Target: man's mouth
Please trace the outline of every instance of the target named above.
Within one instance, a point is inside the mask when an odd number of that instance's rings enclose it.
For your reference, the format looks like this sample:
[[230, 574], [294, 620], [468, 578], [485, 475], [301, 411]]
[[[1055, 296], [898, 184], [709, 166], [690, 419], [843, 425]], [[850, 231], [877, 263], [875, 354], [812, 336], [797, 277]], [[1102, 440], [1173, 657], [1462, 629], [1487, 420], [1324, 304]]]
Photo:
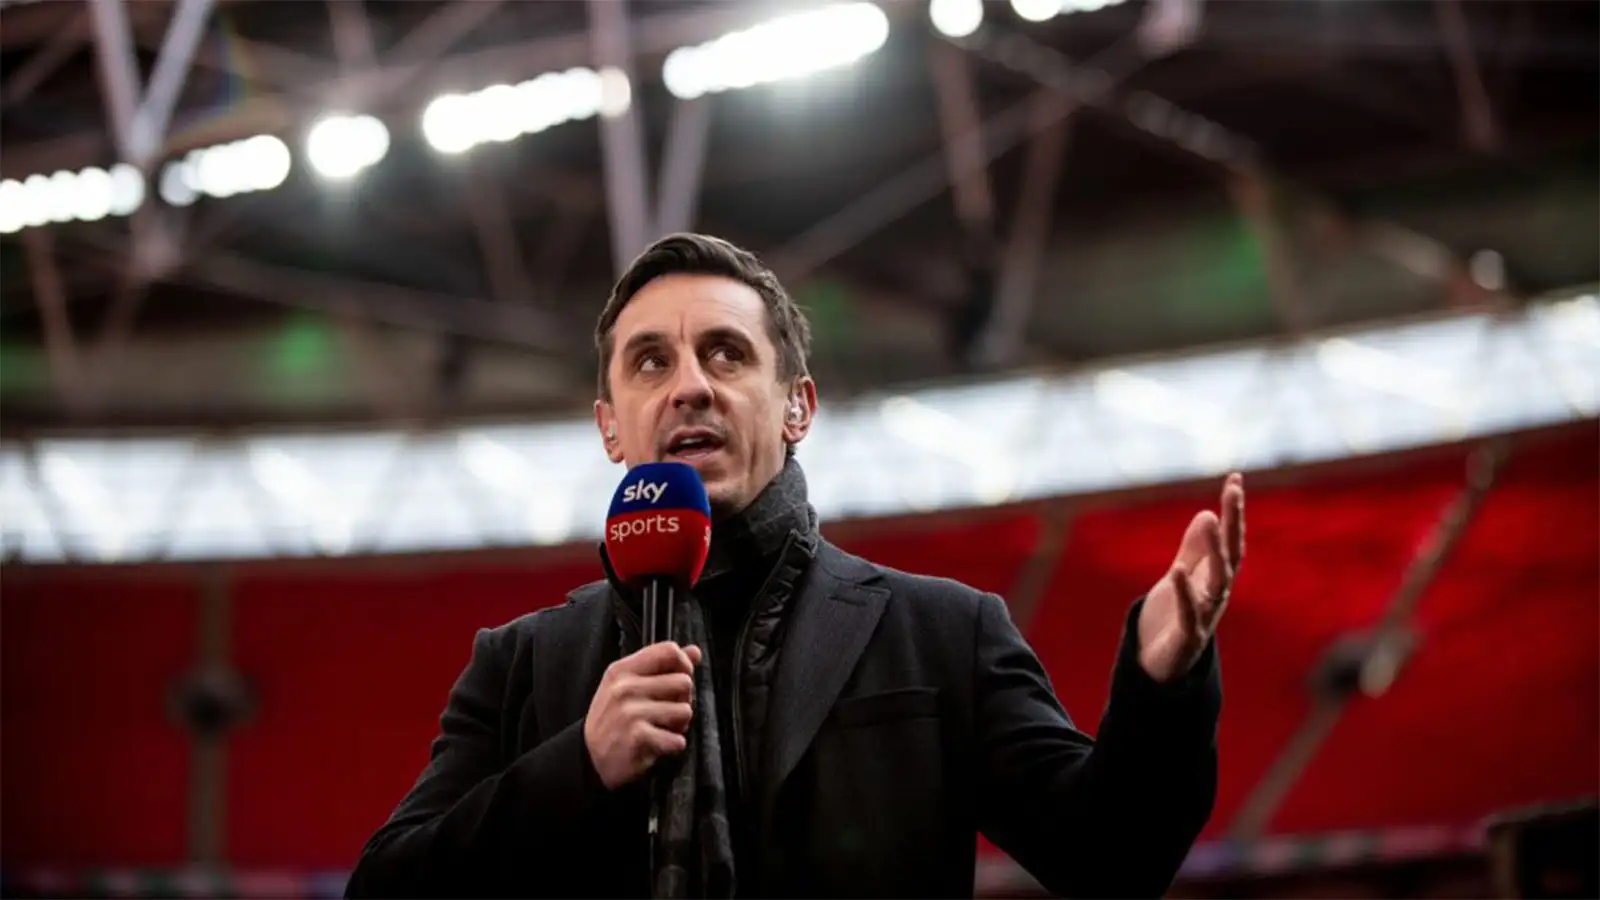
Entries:
[[717, 433], [708, 429], [685, 429], [673, 434], [666, 445], [666, 455], [690, 462], [706, 458], [723, 448], [725, 442]]

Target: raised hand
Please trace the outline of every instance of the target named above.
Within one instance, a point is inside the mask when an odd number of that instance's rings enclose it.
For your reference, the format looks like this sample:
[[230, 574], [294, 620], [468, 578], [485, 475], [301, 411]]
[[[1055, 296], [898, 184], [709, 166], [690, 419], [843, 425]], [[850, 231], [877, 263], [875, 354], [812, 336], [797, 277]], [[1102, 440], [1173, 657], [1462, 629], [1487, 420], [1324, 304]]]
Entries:
[[1229, 592], [1244, 555], [1244, 494], [1242, 474], [1232, 473], [1225, 479], [1220, 502], [1221, 514], [1203, 509], [1190, 522], [1169, 572], [1149, 591], [1139, 618], [1139, 662], [1150, 678], [1162, 683], [1182, 678], [1192, 667], [1211, 640], [1228, 603]]

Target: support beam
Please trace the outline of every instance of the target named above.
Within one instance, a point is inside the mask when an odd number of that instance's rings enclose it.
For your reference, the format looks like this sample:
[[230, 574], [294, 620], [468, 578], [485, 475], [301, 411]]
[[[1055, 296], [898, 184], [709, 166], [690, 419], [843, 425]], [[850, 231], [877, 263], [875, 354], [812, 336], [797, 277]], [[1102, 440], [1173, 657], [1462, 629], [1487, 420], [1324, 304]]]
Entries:
[[130, 138], [133, 154], [130, 161], [146, 172], [153, 163], [162, 147], [175, 105], [208, 22], [214, 0], [178, 0], [146, 92], [134, 116]]
[[159, 155], [171, 115], [208, 20], [213, 0], [178, 0], [147, 90], [143, 88], [134, 51], [134, 39], [123, 0], [89, 0], [93, 17], [102, 88], [114, 141], [121, 159], [147, 173]]
[[[192, 760], [190, 770], [189, 813], [189, 860], [192, 864], [211, 866], [223, 863], [225, 849], [227, 769], [225, 735], [195, 733], [191, 739]], [[229, 570], [219, 565], [206, 568], [201, 575], [198, 633], [198, 673], [229, 671], [232, 602]]]
[[42, 315], [48, 362], [55, 392], [66, 408], [75, 411], [81, 408], [81, 370], [76, 339], [68, 310], [68, 303], [54, 254], [53, 239], [47, 229], [27, 229], [21, 234], [29, 266], [33, 290]]
[[64, 30], [53, 35], [47, 44], [29, 56], [7, 81], [0, 92], [0, 106], [8, 108], [27, 99], [43, 83], [59, 70], [78, 50], [83, 43], [82, 37], [73, 30]]
[[1038, 279], [1051, 230], [1055, 202], [1067, 147], [1069, 118], [1077, 103], [1055, 94], [1037, 98], [1032, 112], [1034, 135], [1030, 144], [1009, 237], [1001, 262], [996, 307], [979, 347], [982, 361], [989, 366], [1006, 366], [1015, 363], [1038, 290]]
[[128, 345], [138, 311], [148, 291], [151, 280], [126, 273], [117, 282], [111, 305], [90, 351], [85, 373], [87, 381], [85, 402], [92, 412], [98, 412], [102, 399], [119, 374], [123, 351]]
[[386, 59], [401, 62], [414, 62], [435, 59], [473, 31], [500, 7], [502, 0], [456, 0], [437, 11], [401, 38], [386, 55]]
[[481, 156], [468, 161], [466, 171], [462, 173], [466, 181], [466, 206], [483, 260], [484, 269], [493, 299], [501, 303], [526, 302], [532, 292], [515, 235], [512, 220], [504, 202], [501, 186], [504, 182], [485, 171], [491, 161]]
[[357, 74], [354, 87], [346, 83], [345, 93], [338, 94], [357, 108], [382, 104], [403, 90], [453, 46], [477, 28], [501, 7], [501, 0], [457, 0], [437, 11], [401, 38], [385, 56], [383, 66]]
[[1435, 0], [1435, 10], [1450, 59], [1460, 105], [1463, 136], [1469, 146], [1478, 151], [1488, 153], [1498, 149], [1499, 139], [1495, 118], [1480, 67], [1477, 62], [1464, 9], [1460, 0]]
[[21, 442], [24, 459], [24, 470], [27, 489], [37, 500], [52, 541], [56, 544], [64, 561], [75, 564], [84, 561], [77, 542], [65, 524], [66, 514], [61, 500], [45, 471], [45, 463], [40, 459], [39, 440], [30, 439]]
[[571, 265], [591, 225], [598, 217], [598, 212], [587, 207], [576, 207], [555, 210], [535, 252], [531, 269], [534, 296], [537, 301], [547, 302], [559, 297]]
[[[1117, 54], [1117, 44], [1100, 54], [1104, 58], [1113, 58], [1118, 65], [1100, 64], [1096, 59], [1077, 65], [1061, 52], [1020, 32], [986, 29], [956, 41], [984, 59], [1034, 80], [1043, 90], [1054, 91], [1082, 105], [1089, 105], [1130, 122], [1138, 133], [1161, 147], [1178, 150], [1187, 158], [1201, 160], [1206, 165], [1225, 169], [1253, 166], [1260, 153], [1252, 142], [1182, 109], [1165, 98], [1142, 89], [1125, 95], [1115, 87], [1132, 68]], [[1172, 126], [1181, 121], [1206, 125], [1205, 151], [1174, 138]], [[1158, 117], [1162, 128], [1152, 127]]]
[[[816, 224], [771, 254], [774, 269], [790, 282], [803, 278], [948, 188], [951, 175], [946, 151], [942, 150], [880, 183], [877, 187]], [[963, 145], [956, 152], [964, 162], [959, 175], [966, 175], [965, 165], [983, 166], [1031, 136], [1039, 125], [1032, 116], [1036, 99], [1049, 94], [1049, 89], [1042, 90], [986, 120], [979, 130], [958, 136], [957, 143]]]
[[[349, 347], [358, 372], [376, 409], [383, 417], [396, 422], [414, 421], [420, 417], [430, 398], [418, 399], [419, 394], [407, 381], [406, 372], [394, 365], [372, 320], [346, 312], [332, 317], [341, 340]], [[361, 0], [326, 0], [325, 5], [330, 18], [330, 30], [341, 73], [347, 76], [368, 72], [376, 67], [378, 55], [368, 16]], [[475, 169], [470, 169], [466, 177], [475, 179]]]
[[[650, 240], [652, 219], [643, 132], [636, 103], [630, 101], [626, 109], [617, 115], [599, 117], [614, 268], [619, 275]], [[593, 59], [596, 67], [620, 70], [630, 86], [636, 83], [633, 73], [633, 51], [626, 5], [615, 0], [589, 0], [588, 6]]]
[[[142, 86], [134, 50], [133, 36], [124, 0], [89, 0], [104, 100], [118, 157], [147, 176], [160, 158], [173, 109], [208, 20], [213, 0], [178, 0], [147, 90]], [[130, 223], [134, 239], [128, 254], [130, 281], [145, 281], [176, 265], [182, 257], [181, 243], [169, 216], [148, 203], [137, 212]], [[56, 167], [70, 168], [66, 161], [57, 161]]]
[[1495, 45], [1493, 67], [1495, 71], [1494, 83], [1489, 88], [1493, 104], [1506, 109], [1514, 96], [1527, 61], [1527, 49], [1534, 30], [1530, 8], [1527, 4], [1514, 4], [1511, 9], [1509, 26], [1502, 27]]
[[[985, 27], [968, 39], [956, 39], [957, 45], [982, 47], [1004, 59], [1014, 52], [1026, 53], [1033, 61], [1043, 61], [1051, 74], [1032, 95], [984, 121], [981, 126], [946, 142], [947, 149], [899, 173], [833, 215], [818, 223], [772, 254], [775, 269], [792, 281], [803, 277], [938, 194], [952, 181], [965, 179], [973, 166], [983, 166], [1056, 123], [1037, 112], [1041, 98], [1064, 92], [1075, 104], [1060, 108], [1063, 119], [1076, 105], [1105, 102], [1117, 83], [1143, 64], [1136, 45], [1130, 37], [1112, 44], [1081, 66], [1073, 65], [1056, 51], [1032, 52], [1033, 43], [1017, 34], [991, 43], [981, 38], [993, 30]], [[947, 160], [952, 154], [959, 162], [953, 169]], [[1019, 50], [1008, 49], [1007, 44], [1023, 44]]]
[[[1196, 115], [1149, 91], [1136, 91], [1125, 97], [1109, 89], [1117, 79], [1108, 72], [1072, 66], [1062, 53], [1013, 31], [997, 37], [991, 28], [959, 41], [992, 61], [1034, 79], [1045, 90], [1055, 90], [1129, 121], [1145, 139], [1220, 171], [1228, 177], [1276, 178], [1261, 162], [1262, 153], [1252, 139]], [[1438, 241], [1396, 223], [1374, 219], [1344, 221], [1373, 251], [1420, 275], [1438, 281], [1448, 289], [1459, 283], [1467, 269], [1465, 261]], [[1153, 131], [1147, 117], [1156, 112], [1167, 127]], [[1202, 147], [1191, 139], [1197, 130], [1207, 137]], [[1084, 91], [1084, 82], [1104, 88], [1097, 91]], [[1317, 191], [1305, 191], [1309, 196], [1321, 196]], [[1169, 127], [1182, 121], [1182, 129]]]
[[1145, 14], [1138, 27], [1138, 34], [1141, 46], [1147, 55], [1154, 57], [1168, 56], [1182, 49], [1194, 41], [1201, 27], [1201, 0], [1154, 0], [1146, 6]]
[[95, 31], [95, 43], [102, 94], [108, 118], [109, 129], [120, 158], [130, 162], [136, 158], [133, 138], [135, 117], [143, 91], [141, 78], [133, 48], [132, 37], [123, 0], [89, 0]]
[[978, 142], [960, 140], [962, 136], [978, 132], [981, 127], [981, 112], [974, 85], [971, 59], [962, 48], [944, 41], [933, 41], [928, 46], [926, 60], [934, 87], [940, 127], [946, 152], [945, 156], [957, 217], [969, 235], [987, 235], [993, 232], [995, 206], [986, 164], [980, 159], [982, 148]]
[[528, 304], [502, 304], [474, 298], [444, 296], [395, 286], [375, 284], [310, 272], [285, 269], [241, 258], [215, 254], [194, 261], [179, 274], [183, 279], [262, 300], [341, 316], [350, 315], [405, 328], [474, 338], [556, 354], [566, 353], [585, 340], [583, 333], [551, 313]]
[[[450, 295], [269, 264], [222, 252], [210, 252], [192, 258], [188, 264], [170, 274], [174, 280], [276, 304], [341, 316], [347, 315], [423, 332], [467, 337], [559, 356], [588, 340], [586, 330], [559, 314], [527, 304], [502, 304], [469, 296]], [[84, 244], [111, 256], [127, 253], [127, 241], [86, 232], [78, 236]]]
[[331, 35], [342, 71], [347, 74], [365, 71], [375, 66], [377, 61], [377, 52], [368, 17], [362, 0], [325, 0], [325, 6], [329, 14]]
[[[323, 58], [288, 48], [233, 35], [225, 48], [217, 44], [204, 44], [196, 50], [192, 66], [247, 80], [253, 85], [296, 93], [309, 99], [322, 100], [319, 86], [337, 77], [337, 68]], [[150, 52], [159, 52], [163, 36], [148, 25], [134, 22], [134, 42], [140, 49]], [[238, 58], [248, 59], [250, 64], [247, 73], [238, 70]]]
[[1026, 633], [1041, 601], [1048, 591], [1066, 546], [1068, 533], [1075, 511], [1071, 503], [1062, 499], [1044, 505], [1039, 514], [1039, 531], [1032, 550], [1022, 567], [1012, 587], [1004, 596], [1013, 620], [1019, 630]]
[[655, 236], [693, 230], [697, 219], [713, 114], [714, 96], [708, 95], [688, 100], [676, 100], [668, 130], [658, 182], [657, 213], [654, 228]]
[[[1206, 20], [1203, 37], [1207, 48], [1228, 55], [1271, 47], [1287, 52], [1358, 61], [1393, 61], [1403, 63], [1431, 63], [1448, 50], [1446, 37], [1419, 16], [1400, 18], [1388, 12], [1393, 7], [1367, 4], [1360, 8], [1359, 27], [1349, 27], [1333, 33], [1306, 27], [1302, 17], [1312, 14], [1298, 10], [1292, 13], [1233, 16], [1213, 15]], [[1542, 33], [1530, 38], [1526, 47], [1528, 64], [1542, 69], [1582, 71], [1593, 68], [1594, 51], [1592, 34], [1580, 29], [1570, 29], [1564, 33]], [[1474, 42], [1485, 46], [1496, 29], [1489, 25], [1478, 29]], [[1086, 21], [1084, 27], [1095, 28]]]
[[[395, 83], [426, 97], [429, 92], [500, 82], [514, 83], [538, 74], [592, 63], [593, 41], [588, 28], [436, 58], [399, 59], [393, 54], [383, 60], [382, 71]], [[771, 14], [759, 4], [714, 3], [640, 17], [633, 25], [634, 50], [640, 57], [659, 56], [683, 45], [700, 44], [730, 31], [755, 25]], [[77, 169], [97, 163], [104, 149], [104, 128], [87, 130], [28, 145], [9, 147], [0, 158], [0, 176], [16, 178], [63, 169]], [[247, 99], [204, 133], [207, 143], [220, 143], [254, 135], [262, 131], [290, 128], [314, 110], [286, 95]], [[372, 73], [358, 73], [331, 79], [323, 77], [329, 67], [321, 64], [289, 87], [291, 92], [322, 97], [360, 97], [366, 82], [375, 77]], [[891, 3], [883, 8], [892, 21], [920, 20], [926, 9], [919, 4]], [[17, 36], [9, 30], [0, 30], [0, 44]], [[137, 16], [154, 4], [137, 4], [131, 12]], [[51, 23], [50, 35], [59, 30], [59, 23]], [[487, 3], [468, 3], [471, 7], [487, 7]]]
[[1313, 317], [1301, 286], [1301, 280], [1291, 246], [1280, 219], [1274, 212], [1272, 184], [1258, 172], [1234, 173], [1228, 180], [1230, 197], [1252, 233], [1261, 251], [1271, 301], [1276, 308], [1280, 325], [1287, 334], [1302, 335], [1313, 326]]

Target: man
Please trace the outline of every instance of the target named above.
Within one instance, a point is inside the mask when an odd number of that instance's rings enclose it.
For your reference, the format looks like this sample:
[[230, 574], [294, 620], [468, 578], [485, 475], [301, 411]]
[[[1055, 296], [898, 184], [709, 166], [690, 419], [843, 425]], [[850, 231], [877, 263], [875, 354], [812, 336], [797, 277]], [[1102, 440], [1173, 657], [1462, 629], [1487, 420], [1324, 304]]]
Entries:
[[[567, 603], [478, 633], [470, 662], [451, 691], [427, 770], [365, 849], [347, 887], [350, 896], [972, 896], [977, 833], [985, 833], [1053, 892], [1081, 896], [1155, 896], [1164, 892], [1207, 818], [1214, 798], [1220, 684], [1212, 636], [1243, 552], [1242, 482], [1230, 475], [1221, 494], [1222, 514], [1199, 512], [1181, 539], [1175, 563], [1131, 609], [1097, 741], [1074, 729], [1001, 599], [950, 581], [902, 573], [850, 555], [821, 538], [792, 449], [806, 436], [818, 401], [807, 367], [809, 326], [771, 272], [740, 248], [707, 236], [674, 234], [649, 247], [620, 278], [598, 322], [599, 396], [594, 412], [606, 453], [616, 463], [681, 460], [699, 471], [712, 502], [714, 523], [710, 561], [689, 605], [692, 641], [639, 647], [637, 596], [609, 579], [574, 590]], [[657, 767], [671, 777], [660, 846], [646, 840], [648, 785]], [[695, 746], [721, 758], [692, 766]]]

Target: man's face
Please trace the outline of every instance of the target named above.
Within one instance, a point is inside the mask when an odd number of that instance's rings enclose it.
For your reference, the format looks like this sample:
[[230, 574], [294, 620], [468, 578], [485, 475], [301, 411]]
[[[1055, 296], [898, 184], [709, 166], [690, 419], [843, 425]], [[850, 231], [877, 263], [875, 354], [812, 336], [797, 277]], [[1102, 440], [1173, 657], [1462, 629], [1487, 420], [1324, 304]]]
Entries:
[[783, 466], [786, 446], [805, 437], [815, 409], [815, 389], [809, 377], [789, 385], [778, 380], [776, 349], [769, 336], [763, 300], [754, 289], [734, 279], [714, 275], [672, 274], [654, 279], [632, 297], [615, 322], [608, 370], [612, 400], [596, 402], [596, 419], [610, 459], [631, 466], [646, 462], [679, 461], [695, 467], [705, 484], [715, 517], [725, 517], [744, 509]]

